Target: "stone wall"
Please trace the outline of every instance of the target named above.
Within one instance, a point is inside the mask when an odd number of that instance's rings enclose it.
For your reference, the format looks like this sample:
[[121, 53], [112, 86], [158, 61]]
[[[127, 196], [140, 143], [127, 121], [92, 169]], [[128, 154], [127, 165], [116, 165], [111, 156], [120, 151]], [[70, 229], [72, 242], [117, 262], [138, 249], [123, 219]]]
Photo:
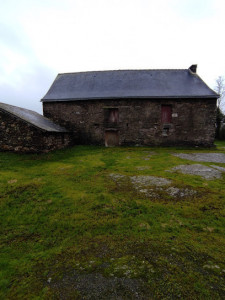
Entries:
[[[95, 144], [104, 145], [107, 132], [111, 132], [113, 137], [113, 131], [118, 135], [119, 145], [188, 145], [211, 146], [213, 145], [215, 133], [215, 119], [216, 99], [170, 99], [166, 100], [160, 99], [130, 99], [124, 100], [92, 100], [56, 102], [43, 102], [43, 108], [44, 116], [52, 120], [58, 124], [78, 133], [78, 142], [84, 144]], [[162, 117], [161, 112], [163, 104], [171, 107], [171, 120], [169, 124], [162, 123]], [[106, 121], [106, 119], [109, 109], [118, 109], [119, 117], [119, 122], [114, 124]]]
[[0, 110], [0, 150], [3, 151], [28, 152], [46, 152], [54, 150], [63, 148], [67, 146], [71, 143], [71, 138], [68, 133], [54, 132], [48, 132], [40, 129], [10, 114]]

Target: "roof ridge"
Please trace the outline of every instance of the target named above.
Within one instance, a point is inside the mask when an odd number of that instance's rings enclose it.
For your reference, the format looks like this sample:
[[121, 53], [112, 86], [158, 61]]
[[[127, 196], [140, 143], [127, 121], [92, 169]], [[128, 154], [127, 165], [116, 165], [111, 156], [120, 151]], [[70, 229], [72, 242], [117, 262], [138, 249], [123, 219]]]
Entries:
[[87, 73], [104, 72], [110, 72], [127, 71], [186, 71], [189, 69], [116, 69], [112, 70], [100, 70], [90, 71], [86, 71], [70, 72], [58, 73], [58, 75], [75, 74]]

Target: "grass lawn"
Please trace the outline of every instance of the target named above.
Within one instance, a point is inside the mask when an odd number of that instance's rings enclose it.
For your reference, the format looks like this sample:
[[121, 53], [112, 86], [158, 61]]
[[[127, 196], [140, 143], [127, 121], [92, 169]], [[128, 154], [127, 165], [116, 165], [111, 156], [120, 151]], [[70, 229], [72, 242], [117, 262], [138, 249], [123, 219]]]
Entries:
[[[197, 163], [172, 156], [171, 153], [212, 152], [225, 153], [225, 142], [216, 142], [217, 149], [154, 148], [140, 147], [108, 148], [89, 146], [79, 146], [50, 154], [34, 155], [25, 155], [10, 153], [0, 153], [0, 299], [113, 299], [110, 288], [97, 296], [93, 289], [92, 273], [105, 280], [104, 286], [115, 281], [118, 295], [124, 299], [225, 299], [225, 174], [219, 179], [206, 181], [200, 176], [188, 175], [167, 171], [176, 165]], [[175, 187], [193, 189], [196, 194], [181, 198], [173, 198], [161, 190], [153, 191], [151, 197], [139, 192], [126, 178], [139, 175], [148, 175], [170, 179]], [[89, 295], [85, 297], [85, 291], [72, 284], [75, 281], [86, 282]], [[114, 180], [110, 174], [124, 175], [120, 182]], [[130, 286], [137, 289], [140, 297], [134, 295]], [[209, 166], [213, 163], [201, 162], [202, 165]], [[222, 163], [212, 164], [225, 167]]]

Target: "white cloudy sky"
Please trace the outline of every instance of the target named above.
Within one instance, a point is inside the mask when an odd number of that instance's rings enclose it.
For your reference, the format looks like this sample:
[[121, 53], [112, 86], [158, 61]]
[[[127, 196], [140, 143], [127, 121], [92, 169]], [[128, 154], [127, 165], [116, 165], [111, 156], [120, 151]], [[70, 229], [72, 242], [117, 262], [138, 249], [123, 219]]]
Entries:
[[213, 88], [215, 84], [215, 79], [219, 76], [225, 76], [225, 0], [220, 0], [0, 0], [0, 101], [14, 105], [20, 106], [42, 112], [40, 100], [45, 94], [58, 73], [97, 70], [125, 69], [186, 68], [193, 64], [198, 64], [198, 73], [209, 86]]

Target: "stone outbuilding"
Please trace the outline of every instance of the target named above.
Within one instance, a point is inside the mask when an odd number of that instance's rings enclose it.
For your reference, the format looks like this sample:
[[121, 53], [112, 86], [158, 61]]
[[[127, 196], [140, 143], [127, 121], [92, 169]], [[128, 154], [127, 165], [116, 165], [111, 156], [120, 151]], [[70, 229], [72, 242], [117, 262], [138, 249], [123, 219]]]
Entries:
[[129, 70], [86, 72], [58, 74], [55, 80], [47, 93], [42, 99], [44, 116], [78, 134], [78, 143], [112, 146], [119, 145], [188, 145], [213, 146], [215, 131], [215, 114], [218, 95], [206, 85], [202, 79], [196, 74], [197, 65], [192, 65], [189, 69], [175, 70]]
[[0, 103], [0, 150], [3, 151], [30, 152], [47, 152], [52, 150], [59, 149], [63, 148], [71, 144], [72, 139], [70, 134], [68, 130], [56, 124], [39, 114], [33, 111], [26, 109], [10, 105], [4, 103]]

